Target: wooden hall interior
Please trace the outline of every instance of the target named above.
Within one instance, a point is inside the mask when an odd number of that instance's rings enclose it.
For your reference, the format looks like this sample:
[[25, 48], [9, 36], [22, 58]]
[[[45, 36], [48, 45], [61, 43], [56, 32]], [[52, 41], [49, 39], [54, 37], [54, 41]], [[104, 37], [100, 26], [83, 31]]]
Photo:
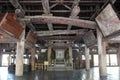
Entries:
[[[119, 7], [120, 1], [118, 0], [0, 0], [0, 80], [77, 80], [75, 79], [82, 80], [119, 80], [120, 73], [119, 69], [120, 65], [120, 10], [120, 5]], [[2, 74], [4, 71], [5, 75]]]

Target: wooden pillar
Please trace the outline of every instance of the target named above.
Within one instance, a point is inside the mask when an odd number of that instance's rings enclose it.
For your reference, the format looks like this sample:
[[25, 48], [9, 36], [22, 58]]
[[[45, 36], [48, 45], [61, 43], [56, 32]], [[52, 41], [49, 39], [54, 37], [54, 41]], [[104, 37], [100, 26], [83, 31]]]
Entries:
[[52, 49], [51, 51], [51, 46], [49, 46], [48, 49], [48, 63], [51, 64], [51, 53]]
[[94, 55], [95, 54], [91, 53], [91, 64], [90, 62], [92, 68], [94, 65]]
[[106, 62], [106, 43], [104, 42], [102, 42], [102, 35], [100, 31], [99, 30], [98, 28], [97, 30], [97, 36], [98, 44], [98, 48], [99, 62], [99, 70], [100, 76], [107, 76]]
[[2, 65], [2, 50], [0, 50], [0, 68]]
[[17, 42], [16, 55], [16, 64], [15, 75], [18, 76], [23, 76], [23, 57], [24, 53], [25, 39], [25, 31], [23, 31], [22, 35], [20, 36], [22, 36], [20, 41]]
[[86, 45], [85, 47], [85, 62], [86, 70], [89, 70], [90, 69], [90, 65], [89, 54], [89, 47], [88, 49]]
[[35, 69], [35, 48], [34, 46], [31, 50], [31, 70], [34, 71]]
[[81, 69], [83, 64], [82, 63], [82, 53], [80, 53], [80, 67]]
[[73, 47], [69, 46], [69, 63], [73, 64], [71, 63], [73, 63], [72, 60], [72, 48]]
[[11, 65], [11, 53], [9, 53], [9, 56], [7, 58], [8, 62], [8, 66]]
[[120, 68], [120, 43], [117, 51], [117, 59], [118, 65]]

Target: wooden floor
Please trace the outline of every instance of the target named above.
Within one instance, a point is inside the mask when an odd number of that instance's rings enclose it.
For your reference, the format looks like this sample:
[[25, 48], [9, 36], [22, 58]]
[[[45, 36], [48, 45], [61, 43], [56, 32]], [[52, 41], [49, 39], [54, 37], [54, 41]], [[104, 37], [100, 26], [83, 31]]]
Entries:
[[92, 68], [88, 71], [87, 71], [84, 69], [77, 70], [65, 72], [65, 71], [56, 72], [58, 71], [55, 72], [51, 72], [43, 71], [38, 70], [34, 72], [30, 72], [24, 73], [24, 76], [20, 77], [16, 77], [14, 73], [15, 72], [8, 72], [7, 68], [5, 67], [0, 67], [0, 80], [120, 80], [120, 71], [119, 67], [109, 67], [107, 68], [108, 72], [106, 73], [108, 73], [107, 77], [101, 77], [100, 79], [99, 75], [98, 68]]

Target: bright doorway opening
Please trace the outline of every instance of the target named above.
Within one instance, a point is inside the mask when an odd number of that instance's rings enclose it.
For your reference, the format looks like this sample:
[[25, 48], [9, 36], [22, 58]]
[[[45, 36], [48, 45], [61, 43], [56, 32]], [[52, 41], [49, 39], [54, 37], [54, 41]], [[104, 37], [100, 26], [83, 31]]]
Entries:
[[6, 66], [7, 68], [8, 64], [8, 58], [9, 54], [3, 54], [2, 57], [2, 66]]

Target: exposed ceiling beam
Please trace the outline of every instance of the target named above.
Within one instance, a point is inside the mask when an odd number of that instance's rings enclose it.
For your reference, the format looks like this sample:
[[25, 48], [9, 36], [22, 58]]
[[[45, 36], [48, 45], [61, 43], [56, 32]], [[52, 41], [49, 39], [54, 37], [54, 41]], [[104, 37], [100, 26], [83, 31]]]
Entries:
[[86, 28], [95, 29], [97, 26], [95, 22], [94, 21], [84, 20], [78, 19], [74, 19], [62, 17], [46, 16], [26, 16], [26, 18], [22, 20], [28, 20], [29, 21], [30, 19], [30, 22], [35, 23], [48, 23], [48, 22], [52, 23], [63, 24], [67, 24], [77, 26], [82, 28]]
[[32, 31], [36, 31], [35, 27], [32, 23], [28, 23], [27, 25]]
[[[105, 1], [104, 0], [100, 1], [95, 1], [97, 0], [92, 1], [86, 0], [88, 1], [80, 1], [80, 3], [104, 3]], [[41, 3], [43, 1], [39, 0], [35, 1], [30, 1], [24, 0], [26, 1], [18, 1], [21, 3]], [[67, 0], [63, 0], [62, 3], [73, 3], [74, 1]], [[53, 3], [57, 3], [55, 2], [59, 3], [62, 1], [59, 0], [54, 0], [49, 2]], [[6, 1], [0, 1], [1, 2], [8, 2]]]
[[[88, 1], [80, 1], [80, 4], [89, 4], [87, 3], [93, 4], [95, 4], [98, 3], [96, 4], [103, 3], [105, 2], [105, 0], [100, 1], [94, 0], [95, 1], [91, 0], [93, 1], [86, 0]], [[40, 0], [35, 1], [37, 0], [33, 1], [27, 0], [24, 1], [22, 0], [18, 2], [23, 3], [27, 3], [25, 4], [29, 3], [28, 4], [32, 3], [30, 4], [35, 3], [33, 4], [38, 3], [36, 4], [43, 2]], [[71, 3], [71, 4], [75, 1], [66, 0], [68, 1], [63, 0], [62, 3]], [[57, 3], [55, 2], [59, 3], [62, 1], [58, 0], [60, 1], [56, 0], [50, 1], [52, 3]], [[2, 3], [8, 3], [8, 1], [7, 0], [4, 0], [0, 1]]]
[[19, 3], [18, 0], [9, 0], [14, 7], [16, 8], [15, 12], [17, 15], [18, 16], [21, 18], [23, 18], [25, 16], [25, 12]]
[[[73, 8], [70, 15], [70, 18], [77, 18], [78, 13], [79, 15], [80, 9], [78, 5], [80, 0], [74, 0]], [[70, 30], [72, 26], [73, 25], [68, 25], [67, 31], [68, 30]]]
[[[68, 10], [51, 10], [51, 12], [56, 13], [68, 13], [72, 11]], [[42, 13], [44, 11], [42, 10], [25, 10], [25, 12], [34, 13], [38, 12]], [[92, 12], [95, 12], [95, 10], [80, 10], [81, 14], [82, 13], [90, 12], [88, 13]], [[11, 9], [10, 11], [12, 11]]]
[[68, 30], [70, 31], [66, 30], [60, 30], [48, 31], [38, 31], [34, 32], [38, 35], [36, 36], [47, 36], [54, 35], [67, 34], [84, 34], [85, 33], [85, 29], [82, 29], [78, 30]]
[[[42, 0], [43, 12], [44, 10], [45, 15], [49, 16], [50, 12], [49, 0]], [[47, 23], [49, 30], [53, 30], [53, 26], [52, 23]]]
[[41, 36], [43, 37], [37, 37], [41, 40], [76, 40], [81, 39], [81, 36], [43, 36], [45, 37]]

